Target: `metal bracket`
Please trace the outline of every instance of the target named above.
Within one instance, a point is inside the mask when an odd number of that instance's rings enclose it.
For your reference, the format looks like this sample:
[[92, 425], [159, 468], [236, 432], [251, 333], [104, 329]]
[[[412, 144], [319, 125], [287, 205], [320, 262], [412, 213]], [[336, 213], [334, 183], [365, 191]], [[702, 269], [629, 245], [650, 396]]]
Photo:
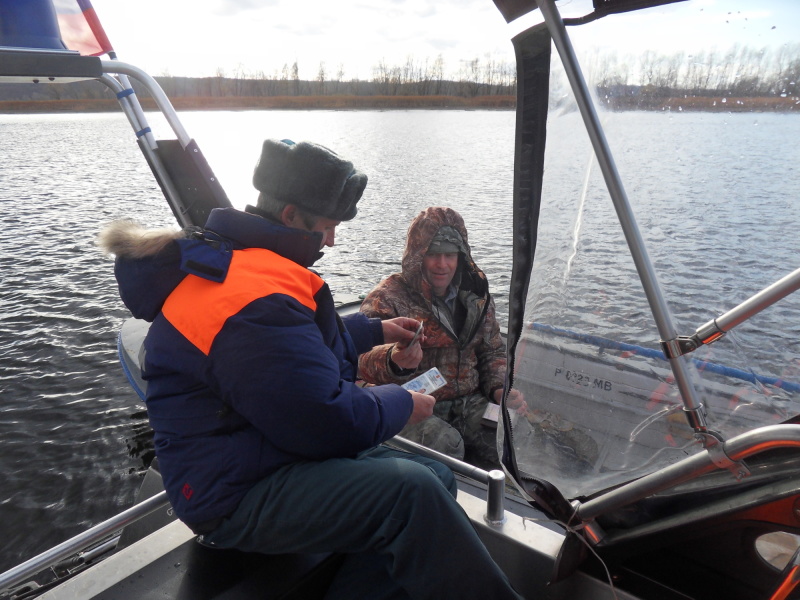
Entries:
[[660, 341], [661, 348], [667, 359], [675, 358], [692, 352], [701, 346], [709, 344], [716, 341], [724, 336], [726, 331], [721, 330], [715, 319], [697, 329], [695, 333], [691, 336], [679, 336], [671, 340], [665, 341]]
[[675, 358], [687, 354], [696, 350], [699, 346], [695, 337], [693, 336], [681, 336], [667, 341], [661, 340], [660, 343], [662, 350], [667, 359]]
[[706, 423], [706, 418], [705, 406], [701, 403], [697, 407], [690, 409], [683, 407], [683, 413], [690, 427], [698, 434], [705, 434], [708, 430]]
[[719, 434], [710, 431], [703, 433], [695, 433], [696, 437], [700, 439], [708, 453], [710, 458], [715, 465], [721, 469], [727, 469], [733, 474], [737, 481], [740, 481], [751, 474], [748, 467], [742, 462], [735, 462], [725, 453], [723, 440]]

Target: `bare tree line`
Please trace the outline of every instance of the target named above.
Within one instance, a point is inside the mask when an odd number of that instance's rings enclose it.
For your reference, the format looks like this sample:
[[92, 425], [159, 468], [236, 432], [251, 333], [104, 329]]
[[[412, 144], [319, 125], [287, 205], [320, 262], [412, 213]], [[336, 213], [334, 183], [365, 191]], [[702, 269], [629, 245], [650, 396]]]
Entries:
[[[213, 96], [230, 95], [272, 96], [376, 95], [395, 96], [419, 96], [440, 95], [469, 97], [516, 94], [516, 65], [489, 55], [459, 62], [458, 70], [448, 76], [442, 55], [433, 59], [408, 56], [402, 64], [391, 64], [382, 58], [373, 66], [370, 80], [347, 79], [345, 64], [330, 67], [323, 61], [316, 66], [314, 78], [301, 79], [299, 63], [285, 64], [282, 69], [270, 75], [260, 72], [249, 74], [240, 69], [230, 76], [220, 69], [216, 77], [197, 80], [180, 78], [159, 78], [166, 91], [182, 95]], [[650, 50], [636, 56], [620, 57], [613, 53], [599, 53], [588, 61], [588, 74], [598, 73], [593, 82], [599, 94], [629, 93], [663, 97], [676, 95], [749, 97], [770, 96], [796, 96], [800, 94], [800, 42], [772, 50], [738, 45], [724, 51], [714, 50], [693, 55], [681, 52], [666, 56]], [[555, 81], [553, 94], [564, 92], [566, 81]]]
[[725, 51], [709, 51], [692, 55], [681, 52], [666, 57], [649, 50], [635, 57], [629, 56], [621, 59], [614, 53], [597, 54], [588, 69], [601, 75], [594, 82], [600, 94], [624, 89], [633, 90], [655, 96], [664, 96], [680, 94], [695, 96], [728, 95], [734, 97], [797, 96], [800, 92], [800, 42], [773, 49], [757, 49], [738, 44]]
[[[443, 57], [419, 59], [409, 55], [402, 64], [391, 64], [382, 58], [374, 65], [370, 79], [349, 78], [344, 64], [330, 66], [323, 60], [313, 67], [313, 77], [302, 77], [299, 62], [287, 63], [269, 75], [262, 71], [248, 72], [241, 66], [230, 74], [219, 68], [213, 77], [198, 78], [163, 76], [156, 77], [169, 97], [177, 97], [385, 96], [451, 96], [469, 98], [488, 96], [512, 96], [516, 94], [516, 68], [514, 64], [488, 55], [460, 62], [456, 70], [448, 72]], [[800, 95], [800, 42], [771, 50], [738, 45], [726, 51], [713, 51], [690, 55], [683, 52], [664, 56], [650, 50], [636, 56], [621, 57], [613, 53], [598, 53], [584, 63], [584, 70], [601, 97], [651, 98], [720, 96], [739, 97], [794, 97]], [[95, 82], [80, 82], [63, 86], [49, 85], [18, 85], [0, 86], [0, 100], [106, 99], [112, 97], [104, 86]], [[557, 78], [552, 82], [551, 99], [567, 96], [565, 78]]]
[[194, 87], [198, 96], [301, 96], [356, 95], [418, 96], [443, 95], [470, 97], [481, 95], [507, 95], [515, 93], [516, 78], [515, 65], [489, 56], [461, 62], [459, 69], [452, 77], [447, 75], [444, 61], [441, 55], [433, 59], [418, 59], [409, 55], [401, 65], [391, 65], [383, 58], [373, 66], [371, 79], [347, 78], [345, 66], [341, 63], [332, 67], [322, 60], [315, 68], [313, 77], [301, 78], [299, 62], [287, 63], [270, 75], [260, 71], [249, 73], [239, 67], [232, 75], [219, 68], [214, 78], [185, 78], [163, 77], [157, 78], [168, 94], [172, 92], [178, 95], [191, 94], [189, 88]]

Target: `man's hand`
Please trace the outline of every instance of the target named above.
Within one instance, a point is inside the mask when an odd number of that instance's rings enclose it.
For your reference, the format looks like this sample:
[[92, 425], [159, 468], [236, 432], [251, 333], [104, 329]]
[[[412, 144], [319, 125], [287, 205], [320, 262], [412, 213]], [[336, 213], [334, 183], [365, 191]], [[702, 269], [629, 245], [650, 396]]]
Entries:
[[[519, 414], [523, 415], [527, 414], [527, 404], [525, 403], [524, 396], [519, 390], [513, 389], [509, 393], [506, 401], [508, 409], [517, 410]], [[502, 388], [495, 390], [493, 395], [495, 403], [499, 404], [502, 399], [503, 389]]]
[[423, 421], [428, 418], [433, 414], [433, 408], [436, 401], [432, 396], [411, 391], [411, 394], [414, 406], [411, 416], [408, 421], [409, 426]]
[[[385, 343], [395, 343], [399, 344], [400, 348], [404, 348], [413, 338], [420, 324], [417, 320], [405, 317], [398, 317], [382, 321], [382, 326]], [[423, 341], [425, 336], [421, 334], [418, 340]]]
[[423, 352], [420, 343], [416, 342], [412, 345], [401, 349], [399, 344], [394, 346], [390, 351], [390, 358], [392, 362], [402, 369], [416, 369], [421, 361], [423, 356]]

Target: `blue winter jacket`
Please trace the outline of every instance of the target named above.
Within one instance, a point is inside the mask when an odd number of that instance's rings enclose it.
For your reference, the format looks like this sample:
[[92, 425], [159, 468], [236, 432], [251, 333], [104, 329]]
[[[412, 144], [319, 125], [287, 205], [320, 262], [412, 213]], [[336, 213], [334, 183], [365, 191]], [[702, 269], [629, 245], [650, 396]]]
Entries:
[[328, 286], [308, 267], [319, 257], [320, 235], [292, 229], [235, 209], [212, 210], [204, 231], [174, 242], [156, 255], [142, 259], [117, 255], [116, 272], [122, 298], [135, 316], [153, 321], [145, 341], [144, 378], [148, 381], [146, 407], [155, 436], [155, 448], [168, 496], [179, 518], [193, 526], [230, 514], [253, 484], [287, 463], [353, 456], [396, 435], [409, 419], [413, 406], [410, 393], [395, 385], [361, 388], [354, 384], [359, 354], [384, 341], [380, 321], [357, 314], [343, 320], [337, 316]]

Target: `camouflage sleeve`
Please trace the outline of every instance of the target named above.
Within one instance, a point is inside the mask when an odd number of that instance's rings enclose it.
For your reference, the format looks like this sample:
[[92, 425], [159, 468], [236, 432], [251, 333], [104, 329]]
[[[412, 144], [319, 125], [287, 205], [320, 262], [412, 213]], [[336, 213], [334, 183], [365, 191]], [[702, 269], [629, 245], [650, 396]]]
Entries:
[[391, 383], [401, 385], [414, 377], [416, 372], [403, 376], [399, 376], [394, 374], [389, 366], [388, 359], [393, 344], [386, 344], [388, 345], [377, 346], [359, 357], [359, 378], [368, 383], [379, 385]]
[[499, 324], [496, 318], [496, 312], [494, 300], [490, 299], [485, 318], [482, 327], [483, 342], [477, 347], [477, 366], [482, 391], [489, 399], [493, 400], [492, 394], [496, 389], [504, 386], [507, 362], [505, 343], [501, 337]]
[[399, 312], [395, 304], [392, 300], [393, 295], [387, 279], [380, 283], [366, 296], [361, 305], [360, 312], [371, 318], [390, 319], [400, 316]]
[[[391, 371], [388, 361], [392, 343], [374, 347], [375, 348], [359, 356], [359, 377], [368, 383], [377, 384], [383, 384], [392, 383], [401, 384], [411, 379], [414, 375], [398, 376]], [[390, 299], [392, 297], [386, 281], [379, 284], [368, 294], [362, 303], [360, 311], [370, 317], [384, 320], [401, 316], [394, 304]]]

